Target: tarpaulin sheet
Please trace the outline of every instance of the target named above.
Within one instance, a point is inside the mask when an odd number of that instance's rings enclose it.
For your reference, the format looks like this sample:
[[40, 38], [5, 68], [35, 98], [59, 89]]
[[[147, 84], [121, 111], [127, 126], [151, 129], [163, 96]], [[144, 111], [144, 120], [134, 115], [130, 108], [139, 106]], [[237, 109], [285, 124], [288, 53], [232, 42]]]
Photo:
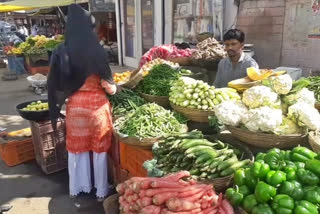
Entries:
[[73, 3], [85, 3], [89, 1], [87, 0], [40, 0], [42, 1], [36, 0], [13, 0], [15, 1], [11, 1], [3, 3], [0, 4], [0, 12], [5, 12], [23, 10], [31, 10], [39, 8], [46, 8], [53, 7], [64, 6], [69, 5]]

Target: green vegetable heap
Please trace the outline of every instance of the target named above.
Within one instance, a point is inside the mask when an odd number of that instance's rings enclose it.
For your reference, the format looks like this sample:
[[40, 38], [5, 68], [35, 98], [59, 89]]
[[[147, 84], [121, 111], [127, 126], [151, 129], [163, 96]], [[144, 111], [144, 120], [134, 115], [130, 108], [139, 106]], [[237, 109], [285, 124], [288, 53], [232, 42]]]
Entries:
[[117, 131], [121, 133], [132, 137], [145, 138], [151, 138], [162, 137], [167, 136], [174, 133], [181, 133], [186, 131], [184, 125], [180, 124], [178, 120], [174, 117], [173, 113], [154, 103], [148, 103], [139, 107], [122, 118], [115, 121], [115, 127]]
[[171, 136], [164, 140], [154, 145], [153, 149], [154, 159], [145, 163], [146, 168], [150, 176], [155, 176], [183, 170], [187, 170], [195, 179], [212, 179], [231, 175], [238, 168], [246, 166], [251, 161], [247, 160], [240, 161], [242, 154], [240, 151], [227, 144], [225, 144], [216, 139], [211, 142], [204, 138], [202, 133], [198, 131], [193, 131], [188, 133], [176, 136]]
[[145, 103], [144, 99], [140, 97], [137, 93], [131, 90], [127, 89], [123, 89], [121, 92], [111, 96], [108, 96], [108, 98], [110, 102], [112, 105], [112, 111], [113, 115], [117, 116], [121, 116], [124, 115], [129, 112], [144, 104], [146, 104]]
[[149, 74], [141, 81], [137, 87], [137, 91], [147, 94], [151, 95], [160, 96], [169, 96], [170, 88], [172, 84], [172, 82], [178, 80], [182, 73], [168, 65], [166, 64], [160, 64], [152, 67]]
[[318, 103], [320, 102], [320, 77], [318, 76], [314, 77], [310, 77], [307, 79], [309, 82], [308, 86], [306, 87], [310, 90], [314, 92], [316, 100], [317, 100], [317, 104]]
[[318, 214], [318, 207], [320, 203], [320, 188], [319, 184], [320, 170], [320, 160], [318, 155], [307, 148], [298, 146], [291, 151], [280, 150], [276, 148], [270, 150], [266, 153], [259, 153], [256, 157], [256, 161], [248, 168], [238, 169], [234, 174], [234, 181], [235, 187], [227, 189], [226, 196], [234, 206], [241, 206], [250, 214]]

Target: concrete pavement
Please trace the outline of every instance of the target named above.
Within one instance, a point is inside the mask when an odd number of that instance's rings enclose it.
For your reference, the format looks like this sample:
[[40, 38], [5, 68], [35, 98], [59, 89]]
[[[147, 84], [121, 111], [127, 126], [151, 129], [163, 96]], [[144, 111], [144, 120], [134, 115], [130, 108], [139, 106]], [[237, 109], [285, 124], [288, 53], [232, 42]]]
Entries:
[[[51, 175], [45, 175], [37, 165], [35, 161], [30, 162], [13, 167], [7, 167], [4, 162], [0, 158], [0, 205], [9, 203], [14, 207], [4, 214], [75, 214], [79, 213], [84, 214], [104, 214], [102, 203], [98, 203], [93, 194], [80, 196], [78, 199], [70, 199], [68, 195], [68, 175], [67, 170]], [[16, 130], [29, 126], [29, 122], [22, 119], [17, 113], [15, 109], [16, 105], [25, 101], [41, 99], [46, 97], [35, 95], [32, 91], [28, 89], [29, 84], [24, 76], [20, 76], [18, 80], [12, 81], [0, 81], [0, 127], [8, 128], [7, 130]], [[113, 71], [120, 72], [128, 69], [123, 67], [111, 66]], [[0, 70], [0, 74], [5, 70]]]

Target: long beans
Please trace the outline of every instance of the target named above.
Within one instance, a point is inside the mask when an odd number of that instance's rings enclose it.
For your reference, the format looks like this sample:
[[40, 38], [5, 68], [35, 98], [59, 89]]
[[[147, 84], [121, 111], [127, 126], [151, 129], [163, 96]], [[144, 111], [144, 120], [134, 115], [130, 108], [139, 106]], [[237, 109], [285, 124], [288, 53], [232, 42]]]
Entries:
[[124, 115], [125, 114], [132, 110], [133, 110], [142, 105], [145, 103], [144, 99], [140, 97], [137, 93], [131, 90], [127, 89], [123, 89], [120, 93], [110, 96], [107, 97], [112, 105], [112, 109], [113, 115], [118, 116]]
[[154, 103], [149, 103], [143, 105], [139, 107], [134, 111], [128, 114], [123, 118], [115, 122], [115, 128], [121, 133], [130, 136], [134, 136], [140, 138], [152, 138], [157, 137], [166, 136], [173, 133], [180, 133], [185, 131], [179, 121], [174, 117], [173, 113]]

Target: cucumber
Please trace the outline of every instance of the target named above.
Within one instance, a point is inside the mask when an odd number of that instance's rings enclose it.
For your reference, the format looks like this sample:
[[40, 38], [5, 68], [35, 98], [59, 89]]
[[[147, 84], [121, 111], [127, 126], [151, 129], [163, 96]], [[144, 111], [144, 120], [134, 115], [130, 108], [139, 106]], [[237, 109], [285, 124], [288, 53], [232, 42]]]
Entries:
[[208, 174], [206, 172], [202, 172], [200, 176], [200, 178], [206, 178]]
[[209, 171], [210, 167], [209, 165], [205, 167], [203, 167], [199, 170], [202, 172], [204, 172]]
[[200, 175], [201, 173], [199, 169], [198, 168], [196, 169], [192, 169], [189, 171], [191, 175]]
[[236, 155], [234, 154], [232, 157], [224, 161], [220, 164], [219, 165], [217, 168], [218, 171], [222, 171], [229, 167], [233, 164], [238, 161], [238, 159]]
[[212, 159], [218, 156], [218, 153], [214, 150], [206, 150], [205, 152], [198, 157], [197, 158], [195, 162], [195, 164], [198, 164], [203, 162], [209, 159]]
[[235, 163], [228, 168], [222, 171], [220, 174], [222, 177], [227, 176], [232, 174], [238, 169], [245, 166], [246, 165], [250, 163], [250, 160], [246, 159], [247, 160], [240, 161]]
[[206, 177], [209, 179], [213, 179], [218, 178], [221, 176], [217, 173], [213, 173], [215, 174], [211, 174]]
[[213, 150], [213, 148], [209, 146], [208, 146], [198, 145], [200, 146], [195, 146], [190, 148], [185, 151], [185, 154], [188, 154], [186, 155], [190, 154], [200, 151], [207, 149]]
[[178, 146], [184, 150], [186, 150], [192, 147], [199, 145], [201, 145], [213, 147], [217, 144], [215, 143], [213, 143], [205, 139], [189, 139], [191, 140], [186, 140], [185, 143], [179, 145], [181, 146]]
[[187, 166], [192, 164], [192, 162], [186, 161], [180, 164], [181, 169], [182, 168], [186, 168]]
[[214, 159], [212, 163], [210, 165], [211, 170], [216, 169], [219, 164], [229, 156], [226, 155], [222, 155]]
[[179, 154], [176, 160], [178, 163], [182, 162], [183, 158], [184, 158], [184, 154]]
[[209, 168], [212, 163], [213, 163], [214, 159], [210, 159], [208, 160], [201, 165], [204, 167], [209, 166]]

